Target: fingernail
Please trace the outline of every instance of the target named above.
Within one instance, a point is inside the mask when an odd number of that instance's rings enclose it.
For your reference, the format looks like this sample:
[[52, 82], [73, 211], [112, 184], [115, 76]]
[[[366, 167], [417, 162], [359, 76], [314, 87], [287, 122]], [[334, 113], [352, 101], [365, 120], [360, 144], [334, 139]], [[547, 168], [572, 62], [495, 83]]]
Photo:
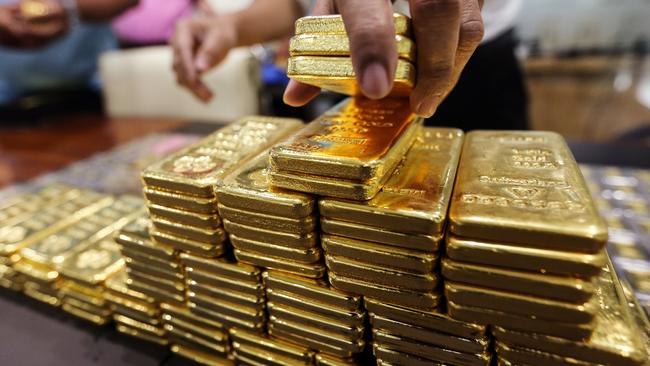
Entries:
[[379, 99], [385, 97], [390, 92], [391, 84], [388, 75], [387, 69], [379, 62], [370, 63], [363, 71], [360, 85], [363, 93], [368, 97], [372, 99]]
[[417, 114], [423, 117], [428, 118], [432, 116], [435, 112], [436, 109], [439, 103], [439, 98], [435, 97], [433, 97], [423, 101], [419, 106], [416, 111]]

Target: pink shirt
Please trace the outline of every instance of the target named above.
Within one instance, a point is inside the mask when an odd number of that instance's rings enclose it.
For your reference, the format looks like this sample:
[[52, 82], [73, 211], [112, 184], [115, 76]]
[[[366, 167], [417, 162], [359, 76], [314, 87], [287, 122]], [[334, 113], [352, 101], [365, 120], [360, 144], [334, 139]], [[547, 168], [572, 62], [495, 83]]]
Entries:
[[172, 34], [177, 21], [182, 18], [192, 14], [193, 9], [192, 0], [140, 0], [139, 5], [126, 12], [113, 21], [113, 29], [120, 40], [130, 43], [139, 44], [149, 44], [164, 43], [168, 41]]

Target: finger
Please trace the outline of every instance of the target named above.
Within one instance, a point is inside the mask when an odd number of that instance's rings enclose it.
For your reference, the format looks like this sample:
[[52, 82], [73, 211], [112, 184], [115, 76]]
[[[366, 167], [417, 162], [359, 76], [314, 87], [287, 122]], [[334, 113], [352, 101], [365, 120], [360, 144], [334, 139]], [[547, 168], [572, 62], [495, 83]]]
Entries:
[[198, 73], [202, 73], [212, 68], [225, 58], [232, 46], [232, 44], [228, 39], [228, 35], [223, 32], [227, 32], [227, 30], [221, 29], [214, 29], [207, 34], [197, 52], [194, 65]]
[[363, 94], [372, 99], [384, 98], [392, 88], [393, 81], [398, 57], [396, 47], [394, 26], [391, 3], [386, 0], [339, 0], [335, 3], [343, 18], [346, 30], [350, 40], [351, 57], [358, 83]]
[[178, 22], [171, 42], [175, 58], [177, 57], [181, 66], [179, 70], [182, 74], [184, 79], [191, 83], [197, 82], [197, 73], [194, 68], [193, 57], [195, 42], [194, 36], [192, 30], [192, 26], [189, 20], [184, 20], [179, 22]]
[[320, 88], [313, 86], [301, 83], [294, 80], [290, 80], [289, 84], [288, 84], [283, 97], [284, 103], [294, 107], [298, 107], [304, 105], [310, 101], [314, 98], [320, 94]]
[[[456, 56], [452, 81], [452, 88], [457, 82], [464, 68], [483, 38], [484, 34], [484, 25], [482, 19], [481, 10], [479, 2], [473, 1], [465, 1], [462, 6], [461, 13], [461, 20], [458, 46]], [[450, 88], [448, 92], [452, 90]]]
[[411, 107], [418, 114], [425, 117], [429, 117], [434, 113], [450, 85], [452, 80], [456, 52], [458, 45], [460, 21], [460, 0], [410, 0], [410, 8], [413, 19], [414, 33], [418, 50], [418, 73], [415, 87], [411, 95]]

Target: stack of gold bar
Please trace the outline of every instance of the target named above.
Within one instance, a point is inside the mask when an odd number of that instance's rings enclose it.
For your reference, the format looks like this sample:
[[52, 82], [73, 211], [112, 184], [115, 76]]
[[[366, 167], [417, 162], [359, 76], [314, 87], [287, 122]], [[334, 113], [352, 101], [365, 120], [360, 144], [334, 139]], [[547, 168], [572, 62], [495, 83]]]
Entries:
[[343, 364], [354, 362], [354, 357], [362, 353], [365, 349], [365, 312], [361, 303], [361, 297], [347, 294], [332, 288], [323, 280], [315, 280], [284, 273], [280, 271], [266, 271], [263, 275], [266, 290], [268, 311], [270, 319], [268, 329], [272, 337], [310, 348], [314, 351], [325, 354]]
[[207, 317], [193, 313], [188, 307], [162, 303], [162, 320], [167, 333], [167, 337], [175, 353], [179, 353], [186, 358], [191, 359], [206, 365], [221, 365], [226, 362], [230, 347], [226, 328], [223, 323], [212, 320]]
[[183, 268], [178, 257], [178, 251], [172, 246], [153, 242], [150, 236], [151, 223], [145, 213], [138, 218], [124, 227], [115, 238], [116, 242], [121, 245], [121, 251], [126, 263], [128, 277], [127, 282], [129, 288], [153, 298], [159, 302], [167, 302], [181, 305], [185, 304], [186, 298]]
[[249, 265], [225, 259], [207, 259], [189, 254], [183, 253], [180, 258], [186, 269], [189, 304], [190, 311], [197, 316], [230, 327], [234, 326], [256, 332], [263, 332], [265, 325], [265, 299], [260, 269]]
[[490, 337], [487, 331], [487, 326], [455, 320], [439, 311], [427, 312], [389, 304], [368, 298], [364, 298], [364, 304], [370, 316], [373, 336], [373, 351], [379, 363], [383, 365], [428, 365], [438, 362], [442, 364], [465, 365], [491, 365], [492, 355], [489, 349], [490, 343]]
[[499, 326], [512, 331], [543, 334], [578, 342], [589, 338], [595, 326], [599, 307], [599, 298], [592, 296], [601, 290], [595, 280], [606, 262], [604, 247], [607, 237], [607, 227], [596, 211], [578, 167], [562, 137], [551, 132], [493, 131], [475, 131], [467, 134], [450, 209], [450, 234], [447, 239], [447, 258], [443, 259], [442, 266], [448, 310], [455, 319]]
[[[298, 81], [336, 92], [349, 95], [359, 95], [360, 92], [351, 60], [349, 40], [340, 14], [328, 16], [310, 16], [296, 20], [296, 35], [291, 39], [287, 72], [289, 77]], [[416, 48], [414, 43], [411, 39], [411, 26], [409, 18], [401, 14], [394, 14], [395, 38], [399, 57], [397, 63], [392, 96], [408, 96], [413, 87], [415, 80], [415, 58]]]
[[[81, 251], [78, 251], [61, 264], [59, 271], [63, 278], [63, 282], [59, 294], [63, 310], [85, 320], [97, 325], [103, 325], [111, 320], [112, 310], [105, 298], [106, 280], [124, 269], [124, 261], [121, 255], [119, 246], [114, 242], [112, 235], [108, 235], [94, 242]], [[122, 224], [127, 223], [122, 218]], [[140, 207], [144, 204], [140, 200]], [[112, 317], [117, 320], [118, 316]], [[128, 215], [125, 219], [129, 219]]]
[[226, 175], [235, 167], [296, 130], [302, 124], [298, 120], [256, 116], [241, 119], [221, 129], [195, 144], [174, 154], [147, 168], [142, 175], [145, 186], [144, 192], [147, 199], [150, 216], [155, 228], [151, 233], [156, 242], [173, 247], [179, 250], [206, 257], [220, 257], [226, 250], [226, 236], [217, 212], [216, 187]]
[[292, 190], [333, 197], [357, 200], [369, 200], [377, 194], [413, 143], [420, 128], [420, 119], [411, 113], [408, 99], [386, 99], [378, 101], [361, 98], [352, 98], [343, 101], [309, 124], [297, 134], [272, 148], [270, 153], [271, 167], [270, 177], [272, 185]]
[[229, 332], [232, 343], [233, 355], [237, 365], [254, 365], [285, 366], [314, 365], [314, 353], [303, 345], [285, 342], [281, 340], [235, 328], [230, 328]]
[[125, 269], [121, 269], [105, 281], [106, 290], [104, 293], [104, 298], [109, 305], [113, 314], [113, 318], [116, 323], [116, 328], [118, 332], [153, 343], [161, 345], [167, 345], [168, 343], [162, 323], [159, 303], [153, 298], [128, 287], [128, 275]]
[[[49, 205], [55, 205], [59, 203], [70, 199], [79, 194], [79, 190], [70, 187], [59, 185], [54, 185], [35, 193], [26, 193], [18, 196], [3, 203], [0, 207], [0, 243], [12, 241], [11, 236], [24, 236], [23, 228], [19, 226], [14, 226], [27, 218], [31, 218], [35, 212]], [[2, 255], [0, 258], [0, 287], [18, 291], [22, 289], [22, 277], [11, 267], [19, 258], [19, 256], [6, 256]]]
[[[24, 218], [18, 223], [9, 227], [9, 231], [15, 234], [6, 237], [1, 247], [4, 256], [9, 256], [13, 262], [13, 268], [24, 282], [23, 292], [34, 299], [53, 305], [59, 305], [58, 291], [61, 283], [58, 272], [55, 267], [76, 250], [82, 249], [84, 241], [95, 234], [101, 235], [104, 228], [97, 221], [107, 226], [114, 222], [114, 218], [103, 215], [97, 216], [98, 211], [106, 209], [116, 201], [113, 197], [89, 191], [80, 191], [77, 196], [61, 203], [46, 207]], [[81, 223], [81, 227], [76, 226]]]
[[270, 187], [268, 180], [268, 151], [265, 151], [230, 174], [218, 189], [219, 211], [232, 244], [235, 249], [235, 256], [239, 261], [253, 265], [281, 270], [312, 278], [322, 278], [326, 270], [322, 260], [322, 252], [318, 243], [318, 233], [317, 229], [318, 219], [314, 197], [304, 194]]
[[463, 135], [460, 130], [444, 128], [423, 128], [402, 163], [377, 196], [369, 201], [357, 202], [325, 198], [320, 200], [321, 228], [324, 233], [322, 240], [330, 281], [333, 286], [345, 291], [362, 295], [389, 303], [429, 311], [437, 309], [440, 302], [438, 254], [444, 231], [451, 190], [462, 145]]

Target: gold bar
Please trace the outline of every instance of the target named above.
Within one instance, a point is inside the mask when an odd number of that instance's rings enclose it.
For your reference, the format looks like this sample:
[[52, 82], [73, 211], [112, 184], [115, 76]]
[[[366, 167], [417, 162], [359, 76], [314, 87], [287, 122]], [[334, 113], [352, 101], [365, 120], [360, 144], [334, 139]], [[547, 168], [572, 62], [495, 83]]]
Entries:
[[253, 321], [249, 321], [238, 317], [234, 317], [205, 307], [189, 301], [188, 305], [192, 312], [198, 316], [205, 318], [208, 320], [220, 322], [229, 327], [234, 327], [243, 328], [255, 332], [264, 332], [265, 318], [257, 319]]
[[168, 221], [176, 222], [190, 226], [208, 229], [217, 229], [221, 227], [221, 218], [216, 214], [205, 214], [192, 212], [154, 204], [148, 204], [148, 211], [151, 216], [159, 217]]
[[208, 259], [186, 253], [181, 253], [180, 256], [182, 262], [185, 266], [209, 272], [215, 275], [230, 278], [250, 284], [256, 284], [261, 283], [261, 277], [262, 271], [254, 266], [236, 262], [230, 262], [224, 259]]
[[314, 214], [315, 202], [313, 197], [304, 194], [271, 187], [268, 179], [269, 163], [269, 152], [265, 151], [230, 174], [218, 188], [217, 196], [220, 203], [227, 207], [267, 214], [280, 217], [301, 218]]
[[169, 342], [166, 338], [163, 338], [151, 335], [134, 328], [129, 327], [124, 325], [120, 325], [116, 325], [116, 330], [121, 333], [136, 338], [152, 343], [162, 346], [167, 346]]
[[48, 284], [55, 281], [59, 280], [59, 273], [54, 269], [50, 266], [39, 264], [41, 263], [36, 263], [23, 259], [13, 265], [13, 269], [22, 275], [27, 277], [31, 281], [37, 282], [43, 284]]
[[233, 345], [233, 352], [235, 359], [242, 361], [244, 360], [245, 365], [247, 360], [251, 360], [255, 364], [260, 364], [270, 366], [298, 366], [305, 365], [305, 362], [295, 360], [278, 354], [272, 353], [254, 346], [247, 345], [234, 342]]
[[234, 342], [241, 344], [250, 345], [266, 351], [272, 353], [278, 354], [292, 359], [306, 363], [310, 363], [313, 359], [314, 353], [307, 348], [303, 347], [279, 340], [270, 338], [235, 328], [231, 328], [229, 331], [230, 339]]
[[219, 257], [223, 255], [226, 249], [223, 244], [219, 244], [215, 245], [211, 244], [207, 244], [193, 240], [180, 237], [154, 229], [153, 229], [151, 233], [153, 239], [155, 240], [156, 244], [162, 244], [170, 246], [180, 250], [189, 252], [204, 257]]
[[212, 273], [190, 267], [185, 268], [187, 278], [193, 280], [198, 283], [237, 292], [255, 296], [264, 296], [264, 287], [261, 282], [251, 283], [248, 281], [243, 281], [213, 274]]
[[197, 349], [201, 349], [209, 354], [214, 354], [226, 356], [229, 350], [229, 344], [221, 344], [206, 340], [192, 333], [185, 331], [170, 324], [165, 324], [164, 329], [169, 340], [174, 343], [180, 343], [190, 345]]
[[213, 229], [206, 229], [193, 227], [159, 218], [160, 217], [150, 216], [154, 226], [158, 231], [162, 231], [172, 235], [191, 240], [208, 244], [213, 244], [215, 245], [223, 243], [226, 239], [225, 231], [221, 228]]
[[496, 341], [495, 344], [495, 351], [497, 354], [498, 358], [506, 361], [512, 364], [521, 365], [536, 365], [543, 366], [551, 364], [561, 366], [592, 366], [592, 363], [588, 363], [573, 359], [572, 357], [568, 358], [561, 357], [554, 354], [525, 349], [510, 347], [500, 342]]
[[472, 307], [479, 307], [509, 313], [515, 315], [533, 317], [543, 320], [581, 324], [591, 324], [598, 310], [597, 298], [593, 297], [584, 303], [575, 304], [503, 291], [495, 290], [446, 281], [445, 282], [445, 295], [448, 300], [457, 304]]
[[145, 333], [158, 337], [164, 337], [165, 333], [164, 329], [142, 322], [137, 321], [128, 317], [120, 315], [114, 315], [113, 318], [117, 324], [119, 324], [133, 328]]
[[424, 344], [417, 342], [379, 330], [373, 328], [373, 341], [376, 345], [396, 351], [420, 357], [425, 359], [465, 365], [490, 365], [491, 359], [491, 352], [486, 352], [473, 354], [455, 351], [447, 348]]
[[[348, 36], [344, 34], [298, 34], [290, 39], [289, 52], [290, 56], [329, 56], [331, 57], [344, 56], [350, 57], [350, 48]], [[399, 58], [410, 62], [415, 63], [416, 49], [415, 43], [409, 38], [401, 35], [396, 35], [395, 38], [398, 56]]]
[[154, 299], [144, 294], [134, 290], [130, 289], [127, 284], [128, 280], [128, 276], [126, 270], [122, 270], [117, 273], [106, 280], [105, 284], [104, 284], [107, 289], [117, 296], [123, 297], [132, 301], [145, 303], [151, 306], [155, 301]]
[[396, 351], [381, 346], [376, 343], [373, 343], [373, 352], [377, 359], [377, 364], [380, 366], [394, 366], [398, 365], [411, 366], [445, 366], [446, 364], [436, 362], [428, 359], [424, 359], [410, 354]]
[[60, 272], [64, 277], [90, 285], [95, 286], [104, 282], [111, 276], [124, 268], [125, 262], [120, 253], [119, 246], [114, 242], [112, 238], [108, 238], [93, 243], [84, 250], [73, 255], [61, 264]]
[[[25, 282], [23, 288], [23, 293], [27, 296], [40, 302], [56, 307], [60, 305], [61, 303], [56, 293], [52, 294], [51, 291], [47, 291], [47, 289], [41, 289], [41, 287], [37, 285], [31, 284], [29, 282]], [[42, 290], [46, 290], [45, 292]]]
[[284, 172], [301, 173], [334, 178], [340, 178], [363, 182], [371, 180], [382, 180], [386, 175], [390, 175], [414, 141], [420, 126], [419, 119], [411, 112], [408, 101], [396, 99], [371, 100], [362, 98], [351, 98], [343, 101], [309, 124], [295, 135], [272, 148], [270, 154], [270, 159], [273, 172]]
[[128, 286], [134, 290], [142, 293], [148, 296], [153, 298], [157, 301], [162, 302], [167, 302], [172, 304], [181, 305], [185, 305], [185, 296], [177, 293], [171, 293], [162, 289], [143, 283], [139, 281], [135, 281], [130, 278], [127, 282]]
[[78, 285], [71, 281], [64, 281], [64, 282], [59, 291], [59, 297], [68, 297], [73, 298], [79, 301], [85, 302], [97, 307], [104, 308], [107, 303], [105, 296], [104, 291], [97, 291]]
[[85, 310], [66, 303], [67, 304], [62, 304], [62, 309], [66, 312], [76, 317], [89, 322], [97, 326], [102, 326], [106, 324], [110, 321], [110, 317], [104, 317], [85, 311]]
[[442, 239], [442, 235], [433, 236], [420, 234], [407, 234], [399, 232], [386, 230], [382, 228], [376, 228], [338, 220], [334, 220], [326, 217], [321, 217], [321, 229], [324, 233], [361, 240], [369, 241], [396, 247], [422, 251], [429, 253], [437, 252], [439, 249], [439, 245]]
[[171, 281], [155, 276], [150, 275], [143, 273], [126, 269], [130, 279], [138, 283], [154, 287], [161, 290], [165, 291], [165, 292], [182, 294], [185, 290], [185, 286], [184, 282], [180, 281]]
[[131, 272], [141, 273], [152, 276], [156, 276], [166, 280], [176, 282], [183, 281], [185, 278], [182, 272], [179, 268], [175, 269], [168, 266], [160, 266], [149, 264], [143, 264], [136, 262], [130, 257], [124, 257], [129, 274]]
[[36, 193], [28, 193], [22, 194], [7, 201], [3, 202], [0, 208], [0, 222], [2, 222], [2, 226], [7, 226], [19, 223], [44, 207], [49, 206], [53, 206], [70, 200], [78, 196], [82, 192], [78, 189], [74, 188], [56, 184], [58, 185], [49, 186]]
[[296, 191], [307, 192], [312, 194], [354, 200], [368, 200], [375, 196], [380, 190], [388, 176], [386, 174], [384, 181], [373, 180], [365, 182], [358, 182], [336, 178], [329, 178], [320, 176], [301, 173], [295, 174], [282, 171], [278, 171], [272, 170], [269, 175], [273, 186], [281, 187]]
[[151, 204], [168, 207], [193, 213], [212, 215], [217, 213], [217, 202], [215, 198], [204, 198], [184, 195], [176, 193], [148, 187], [145, 187], [143, 191], [145, 197], [148, 201]]
[[350, 366], [360, 364], [353, 358], [341, 358], [324, 354], [315, 354], [315, 366]]
[[170, 348], [172, 352], [181, 356], [196, 363], [209, 366], [234, 366], [234, 363], [230, 360], [224, 357], [220, 357], [210, 353], [205, 353], [198, 351], [194, 350], [190, 347], [184, 346], [186, 345], [173, 344]]
[[330, 305], [316, 302], [312, 299], [303, 297], [292, 293], [280, 290], [267, 289], [267, 301], [300, 309], [304, 311], [316, 313], [326, 317], [337, 319], [338, 322], [354, 327], [363, 325], [365, 320], [365, 311], [361, 310], [347, 310], [340, 308], [334, 307]]
[[181, 269], [178, 259], [174, 257], [166, 259], [149, 255], [147, 253], [134, 251], [126, 247], [122, 247], [122, 255], [127, 263], [127, 266], [140, 265], [140, 266], [145, 265], [152, 267], [156, 267], [162, 271], [165, 271], [171, 273], [180, 273]]
[[312, 231], [306, 234], [288, 233], [246, 225], [244, 225], [225, 219], [223, 221], [225, 229], [228, 233], [236, 235], [242, 238], [247, 238], [252, 240], [263, 241], [277, 245], [284, 245], [292, 247], [307, 248], [311, 248], [318, 245], [317, 244], [318, 235]]
[[562, 252], [555, 250], [533, 248], [488, 242], [481, 242], [468, 239], [464, 239], [451, 235], [446, 236], [446, 253], [451, 259], [459, 261], [487, 265], [491, 265], [508, 268], [525, 270], [542, 274], [551, 274], [577, 276], [584, 278], [590, 278], [598, 274], [607, 261], [606, 253], [602, 251], [593, 254], [569, 252]]
[[[342, 17], [339, 15], [322, 15], [320, 16], [308, 16], [297, 19], [295, 25], [295, 34], [303, 34], [307, 33], [322, 34], [347, 34]], [[398, 13], [394, 13], [393, 16], [395, 33], [399, 35], [409, 36], [411, 33], [411, 21], [408, 16]]]
[[167, 157], [145, 169], [142, 175], [143, 181], [147, 187], [156, 187], [189, 195], [203, 197], [216, 197], [216, 187], [232, 169], [301, 127], [303, 122], [294, 119], [257, 116], [248, 116], [241, 119], [224, 127], [193, 145]]
[[265, 305], [264, 298], [259, 296], [236, 292], [199, 283], [193, 280], [188, 280], [187, 282], [188, 290], [195, 294], [198, 297], [213, 297], [237, 304], [243, 306], [250, 307], [259, 310], [263, 310]]
[[440, 296], [437, 292], [425, 293], [402, 290], [391, 287], [378, 285], [329, 272], [329, 280], [332, 285], [340, 290], [371, 297], [387, 303], [409, 307], [421, 310], [430, 311], [436, 310], [441, 300]]
[[264, 308], [238, 304], [227, 300], [220, 299], [210, 296], [200, 295], [189, 291], [188, 296], [190, 303], [207, 310], [251, 323], [263, 321], [265, 318]]
[[62, 304], [67, 304], [74, 307], [85, 311], [89, 313], [97, 315], [103, 317], [109, 317], [113, 314], [111, 310], [108, 306], [100, 307], [96, 306], [91, 303], [88, 303], [69, 296], [59, 296]]
[[189, 323], [195, 324], [203, 328], [218, 330], [224, 330], [224, 324], [220, 322], [217, 322], [195, 314], [191, 312], [189, 308], [184, 305], [180, 307], [165, 303], [160, 304], [161, 309], [164, 313], [162, 316], [165, 321], [169, 321], [180, 320]]
[[498, 241], [508, 238], [509, 244], [546, 248], [564, 251], [596, 253], [602, 250], [607, 240], [607, 227], [595, 207], [577, 164], [563, 138], [557, 133], [534, 131], [473, 131], [467, 135], [459, 167], [449, 215], [451, 232], [458, 236]]
[[234, 254], [238, 261], [248, 264], [286, 272], [310, 278], [322, 278], [325, 274], [326, 269], [324, 265], [320, 263], [316, 263], [308, 265], [294, 262], [285, 261], [284, 259], [262, 255], [252, 252], [235, 249]]
[[223, 330], [216, 330], [213, 328], [207, 328], [196, 325], [182, 320], [170, 317], [164, 321], [175, 328], [187, 333], [190, 333], [211, 342], [224, 345], [228, 343], [228, 340], [226, 334]]
[[[120, 230], [115, 237], [115, 241], [123, 247], [122, 251], [127, 251], [130, 253], [136, 252], [168, 262], [174, 262], [176, 251], [173, 247], [152, 242], [149, 232], [150, 222], [147, 215], [146, 221], [140, 219]], [[142, 226], [139, 224], [145, 224]]]
[[335, 318], [320, 315], [319, 313], [302, 310], [298, 308], [276, 303], [269, 301], [267, 305], [269, 315], [281, 319], [321, 329], [324, 331], [339, 335], [351, 340], [357, 340], [363, 337], [365, 329], [364, 325], [349, 325], [344, 322], [340, 322]]
[[315, 280], [271, 270], [272, 271], [265, 271], [262, 275], [264, 283], [267, 289], [271, 289], [275, 291], [284, 291], [313, 301], [317, 303], [323, 303], [331, 306], [337, 308], [350, 311], [358, 311], [361, 307], [361, 297], [339, 291], [333, 288], [325, 281]]
[[342, 257], [337, 257], [326, 254], [325, 259], [329, 271], [348, 277], [355, 278], [365, 281], [374, 283], [381, 285], [412, 291], [421, 291], [426, 292], [433, 291], [437, 286], [440, 278], [432, 273], [428, 274], [415, 274], [386, 268], [352, 260]]
[[292, 233], [301, 234], [306, 234], [314, 231], [316, 227], [316, 219], [312, 216], [308, 216], [296, 219], [286, 217], [276, 216], [236, 209], [219, 204], [219, 212], [222, 217], [231, 221], [250, 226], [258, 226], [270, 230], [275, 230]]
[[490, 339], [487, 335], [481, 338], [473, 339], [458, 337], [423, 328], [418, 326], [375, 315], [370, 313], [370, 322], [373, 330], [379, 331], [396, 336], [410, 339], [414, 343], [418, 342], [424, 344], [464, 353], [475, 354], [483, 354], [489, 352]]
[[406, 155], [405, 159], [392, 175], [378, 194], [371, 200], [364, 202], [355, 202], [324, 198], [319, 200], [319, 210], [321, 215], [330, 218], [395, 231], [438, 236], [442, 234], [446, 220], [454, 179], [463, 141], [463, 132], [457, 129], [445, 128], [422, 128], [413, 146]]
[[281, 258], [305, 264], [309, 264], [321, 261], [322, 257], [322, 250], [317, 247], [304, 249], [298, 248], [294, 248], [241, 238], [236, 236], [237, 235], [230, 234], [230, 243], [237, 249], [258, 253]]
[[138, 301], [134, 301], [130, 298], [118, 296], [107, 292], [104, 297], [109, 304], [114, 308], [116, 313], [127, 312], [122, 314], [133, 318], [138, 317], [144, 319], [143, 322], [147, 321], [152, 324], [157, 324], [160, 313], [160, 308], [149, 303]]
[[547, 274], [537, 274], [521, 271], [516, 271], [495, 267], [469, 264], [444, 258], [442, 262], [442, 274], [446, 280], [481, 287], [513, 292], [524, 295], [528, 295], [573, 303], [583, 303], [588, 301], [596, 291], [593, 282], [573, 277], [555, 276]]
[[270, 316], [269, 329], [270, 334], [292, 341], [297, 338], [285, 338], [287, 333], [304, 340], [306, 342], [298, 344], [304, 344], [314, 349], [333, 354], [340, 357], [350, 357], [354, 354], [362, 352], [365, 346], [365, 342], [363, 339], [353, 340], [344, 339], [333, 333], [326, 332], [321, 329], [303, 324], [289, 321]]
[[341, 256], [361, 261], [380, 266], [404, 270], [413, 273], [418, 273], [425, 274], [432, 273], [437, 266], [438, 259], [438, 255], [434, 253], [428, 253], [390, 246], [338, 236], [323, 234], [321, 237], [321, 243], [322, 247], [325, 252], [334, 256]]

